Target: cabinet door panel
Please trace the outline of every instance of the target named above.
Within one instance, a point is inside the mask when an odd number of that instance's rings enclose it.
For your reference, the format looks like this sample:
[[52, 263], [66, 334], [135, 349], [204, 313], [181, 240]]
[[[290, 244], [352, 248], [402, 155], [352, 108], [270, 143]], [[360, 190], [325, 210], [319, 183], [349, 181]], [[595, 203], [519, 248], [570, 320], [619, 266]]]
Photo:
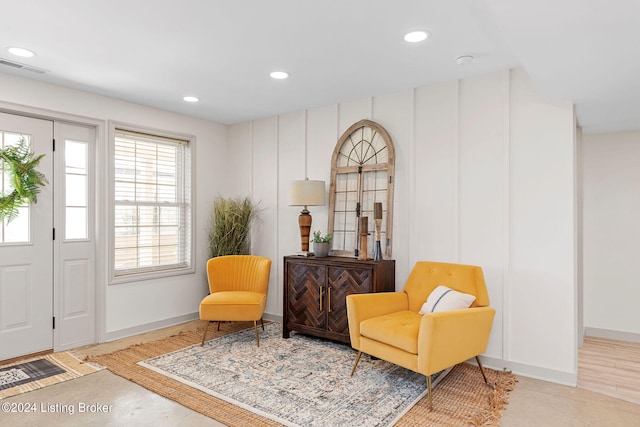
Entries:
[[287, 290], [289, 303], [287, 308], [288, 312], [288, 320], [289, 324], [297, 324], [315, 328], [326, 329], [326, 316], [324, 296], [326, 289], [325, 285], [326, 267], [310, 265], [300, 263], [298, 264], [288, 264], [287, 272], [289, 286]]
[[331, 331], [345, 334], [349, 334], [346, 310], [346, 296], [350, 294], [366, 293], [371, 292], [372, 286], [372, 273], [371, 269], [348, 268], [336, 267], [330, 267], [328, 271], [329, 288], [330, 298], [328, 298], [330, 304], [328, 316], [328, 330]]

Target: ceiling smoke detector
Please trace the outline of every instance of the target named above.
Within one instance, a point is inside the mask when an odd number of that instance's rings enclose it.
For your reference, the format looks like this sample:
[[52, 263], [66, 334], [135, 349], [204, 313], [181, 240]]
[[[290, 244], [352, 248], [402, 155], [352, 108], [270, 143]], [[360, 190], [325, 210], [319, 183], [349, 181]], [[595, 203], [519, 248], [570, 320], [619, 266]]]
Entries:
[[465, 65], [470, 63], [473, 61], [474, 57], [470, 55], [463, 55], [456, 58], [456, 63], [459, 65]]

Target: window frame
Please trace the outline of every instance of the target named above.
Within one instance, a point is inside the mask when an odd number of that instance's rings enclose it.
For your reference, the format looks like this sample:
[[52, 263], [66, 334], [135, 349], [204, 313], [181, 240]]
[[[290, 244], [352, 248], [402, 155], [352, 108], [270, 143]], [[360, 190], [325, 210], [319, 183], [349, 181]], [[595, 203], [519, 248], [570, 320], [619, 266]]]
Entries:
[[[355, 250], [361, 250], [358, 244], [359, 226], [358, 216], [369, 217], [368, 228], [369, 233], [367, 246], [368, 252], [367, 256], [372, 255], [374, 248], [374, 233], [375, 229], [373, 214], [374, 208], [373, 203], [366, 203], [365, 193], [372, 190], [364, 188], [363, 177], [370, 173], [386, 173], [388, 182], [384, 191], [386, 201], [383, 205], [383, 238], [381, 242], [382, 255], [386, 259], [391, 259], [392, 255], [393, 225], [393, 204], [395, 161], [395, 151], [392, 139], [387, 131], [380, 125], [374, 121], [363, 119], [350, 126], [338, 140], [333, 153], [331, 163], [331, 178], [329, 196], [329, 217], [328, 232], [334, 236], [334, 244], [333, 255], [352, 257], [358, 252], [354, 250], [336, 248], [335, 232], [338, 185], [338, 177], [357, 174], [360, 182], [357, 186], [357, 200], [361, 202], [359, 215], [353, 210], [353, 231], [340, 230], [355, 235]], [[354, 143], [353, 137], [357, 139], [362, 128], [370, 128], [373, 134], [382, 140], [387, 156], [387, 162], [366, 162], [362, 164], [355, 164], [348, 166], [340, 166], [340, 160], [343, 146]], [[363, 139], [364, 142], [372, 142]]]
[[[195, 260], [196, 237], [195, 228], [196, 186], [195, 178], [196, 140], [195, 136], [118, 122], [110, 122], [108, 152], [109, 163], [108, 180], [108, 211], [107, 215], [109, 251], [108, 267], [109, 271], [109, 284], [115, 284], [126, 283], [170, 277], [191, 274], [196, 272]], [[188, 265], [183, 267], [161, 268], [151, 271], [142, 270], [121, 275], [116, 275], [115, 260], [115, 209], [116, 205], [115, 196], [115, 140], [117, 130], [148, 135], [154, 137], [186, 141], [187, 153], [187, 168], [189, 169], [190, 191], [189, 213], [186, 219], [189, 223], [189, 228], [187, 236], [189, 240], [185, 247], [190, 253]]]

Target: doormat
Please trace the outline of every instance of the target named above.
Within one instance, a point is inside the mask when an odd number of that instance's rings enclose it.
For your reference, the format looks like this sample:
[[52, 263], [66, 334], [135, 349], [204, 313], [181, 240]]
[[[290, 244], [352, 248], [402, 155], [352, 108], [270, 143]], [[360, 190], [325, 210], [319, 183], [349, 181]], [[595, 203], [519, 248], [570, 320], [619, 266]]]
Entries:
[[44, 359], [43, 359], [18, 364], [11, 367], [0, 369], [0, 390], [2, 390], [52, 376], [65, 373], [66, 371], [58, 366]]
[[[282, 326], [278, 323], [269, 323], [261, 334], [260, 347], [256, 346], [254, 331], [250, 329], [207, 341], [203, 347], [198, 344], [139, 363], [143, 366], [216, 397], [287, 426], [321, 427], [338, 426], [392, 426], [426, 394], [426, 382], [424, 376], [385, 361], [364, 356], [353, 377], [349, 377], [356, 352], [349, 346], [295, 333], [288, 339], [282, 339]], [[434, 385], [438, 383], [448, 371], [432, 375]]]
[[19, 361], [6, 365], [0, 366], [0, 400], [5, 398], [75, 378], [101, 370], [102, 368], [92, 364], [84, 362], [69, 352], [61, 352]]

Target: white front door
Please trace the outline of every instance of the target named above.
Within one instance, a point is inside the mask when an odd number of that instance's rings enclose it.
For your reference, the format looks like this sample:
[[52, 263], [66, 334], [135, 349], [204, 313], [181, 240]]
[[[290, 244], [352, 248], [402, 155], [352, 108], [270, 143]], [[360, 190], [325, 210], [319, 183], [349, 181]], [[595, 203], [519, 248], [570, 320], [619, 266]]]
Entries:
[[[41, 191], [35, 204], [20, 207], [18, 217], [8, 223], [4, 220], [0, 225], [0, 360], [51, 349], [53, 348], [53, 177], [54, 156], [53, 151], [53, 122], [10, 114], [0, 113], [0, 148], [18, 143], [21, 138], [26, 139], [35, 155], [46, 154], [37, 169], [45, 175], [49, 182]], [[0, 179], [0, 195], [4, 196], [12, 190], [6, 163]]]

